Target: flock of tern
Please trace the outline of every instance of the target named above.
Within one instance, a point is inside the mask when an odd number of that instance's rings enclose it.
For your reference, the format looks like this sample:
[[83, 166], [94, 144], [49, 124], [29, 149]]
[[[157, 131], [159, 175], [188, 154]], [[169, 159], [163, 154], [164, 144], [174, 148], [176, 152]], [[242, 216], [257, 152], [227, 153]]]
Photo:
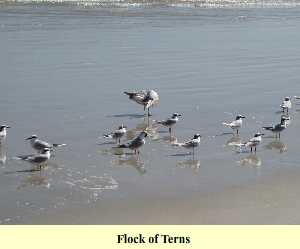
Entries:
[[[35, 154], [18, 156], [13, 158], [20, 160], [23, 160], [37, 166], [40, 171], [45, 164], [46, 165], [51, 156], [51, 152], [58, 147], [66, 146], [66, 144], [60, 144], [50, 143], [39, 139], [37, 135], [32, 135], [25, 139], [29, 141], [31, 146], [36, 152]], [[130, 149], [137, 155], [140, 153], [139, 149], [145, 144], [148, 134], [147, 127], [134, 138], [130, 141], [125, 143], [121, 143], [121, 140], [127, 132], [127, 127], [122, 124], [115, 131], [103, 135], [104, 138], [109, 138], [115, 140], [117, 147], [115, 148]], [[129, 99], [143, 106], [145, 114], [148, 118], [151, 114], [149, 109], [159, 103], [159, 96], [157, 92], [153, 90], [141, 90], [143, 91], [131, 92], [123, 92], [130, 97]], [[292, 107], [291, 97], [285, 97], [280, 106], [282, 113], [281, 119], [278, 124], [267, 126], [263, 126], [262, 129], [269, 131], [275, 134], [275, 137], [280, 139], [281, 132], [287, 128], [290, 122], [289, 111]], [[233, 145], [241, 149], [245, 148], [249, 148], [251, 152], [256, 151], [257, 147], [261, 142], [264, 134], [258, 131], [254, 136], [245, 142], [234, 143]], [[192, 150], [193, 157], [195, 152], [195, 148], [200, 145], [201, 135], [197, 133], [192, 136], [192, 138], [182, 143], [170, 141], [173, 146], [181, 147]], [[182, 115], [178, 113], [173, 113], [170, 117], [164, 120], [158, 120], [153, 123], [166, 127], [171, 137], [173, 127], [174, 127]], [[243, 121], [246, 117], [240, 114], [233, 121], [229, 122], [222, 122], [223, 125], [232, 129], [234, 133], [238, 134], [243, 125]], [[7, 138], [7, 130], [12, 127], [5, 125], [0, 125], [0, 143]], [[300, 100], [300, 96], [294, 96], [295, 99]]]

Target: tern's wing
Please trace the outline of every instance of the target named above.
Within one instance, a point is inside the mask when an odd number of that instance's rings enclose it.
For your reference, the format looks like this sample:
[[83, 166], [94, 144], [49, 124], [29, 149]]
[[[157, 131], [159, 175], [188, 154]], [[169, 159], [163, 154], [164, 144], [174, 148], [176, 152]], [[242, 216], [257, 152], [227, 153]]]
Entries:
[[240, 127], [240, 123], [236, 120], [235, 120], [231, 122], [230, 125], [232, 127]]
[[52, 148], [52, 145], [50, 143], [40, 140], [36, 140], [34, 144], [33, 145], [34, 149], [39, 150], [41, 150], [45, 148]]
[[136, 139], [132, 140], [129, 144], [129, 148], [130, 148], [134, 149], [139, 147], [144, 144], [143, 143], [144, 140], [138, 137]]
[[197, 141], [196, 142], [193, 138], [192, 140], [186, 142], [181, 145], [183, 147], [189, 148], [194, 147], [198, 144]]
[[44, 155], [38, 155], [31, 157], [26, 160], [32, 163], [42, 163], [46, 161], [47, 161], [48, 157]]
[[31, 154], [30, 155], [26, 155], [18, 156], [14, 157], [14, 159], [23, 160], [29, 160], [27, 159], [32, 158], [36, 155]]
[[164, 120], [157, 122], [160, 124], [167, 126], [169, 126], [176, 123], [175, 121], [171, 119], [166, 119], [168, 120]]

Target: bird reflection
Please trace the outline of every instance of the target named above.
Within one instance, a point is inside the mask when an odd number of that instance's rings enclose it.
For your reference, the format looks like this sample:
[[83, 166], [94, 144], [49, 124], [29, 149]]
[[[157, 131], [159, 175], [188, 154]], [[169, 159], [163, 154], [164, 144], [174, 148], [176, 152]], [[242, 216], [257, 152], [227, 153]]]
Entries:
[[177, 162], [177, 167], [184, 168], [189, 168], [193, 170], [195, 172], [193, 173], [198, 173], [200, 169], [200, 160], [190, 159], [186, 159], [188, 160], [185, 160]]
[[0, 139], [0, 164], [4, 165], [5, 164], [7, 159], [6, 152], [6, 148], [5, 141], [2, 139]]
[[32, 172], [29, 176], [25, 178], [17, 188], [17, 189], [21, 189], [26, 187], [35, 186], [41, 186], [49, 188], [50, 186], [50, 184], [46, 176], [43, 176], [41, 173], [41, 171], [37, 172], [32, 171]]
[[280, 153], [283, 153], [287, 151], [287, 146], [286, 144], [279, 140], [274, 140], [269, 143], [270, 144], [265, 145], [265, 148], [271, 150], [276, 150]]
[[112, 160], [112, 164], [115, 166], [131, 166], [135, 168], [139, 173], [140, 174], [142, 175], [146, 173], [145, 165], [144, 162], [141, 161], [139, 157], [136, 157], [132, 155], [133, 156], [125, 157], [120, 156], [119, 158], [115, 159]]
[[178, 141], [177, 137], [173, 136], [166, 136], [162, 137], [162, 140], [169, 143], [177, 143]]
[[262, 161], [260, 157], [259, 158], [256, 154], [252, 154], [244, 158], [239, 161], [240, 165], [245, 166], [249, 166], [260, 167], [262, 165]]
[[127, 140], [131, 140], [135, 138], [136, 134], [141, 133], [139, 132], [145, 131], [148, 133], [148, 137], [152, 139], [150, 140], [158, 140], [159, 138], [158, 127], [152, 125], [152, 120], [151, 120], [148, 118], [144, 118], [143, 122], [138, 124], [135, 128], [127, 131], [126, 138]]
[[232, 147], [230, 146], [235, 146], [236, 144], [240, 144], [242, 140], [241, 139], [239, 135], [237, 135], [232, 137], [226, 142], [225, 146]]

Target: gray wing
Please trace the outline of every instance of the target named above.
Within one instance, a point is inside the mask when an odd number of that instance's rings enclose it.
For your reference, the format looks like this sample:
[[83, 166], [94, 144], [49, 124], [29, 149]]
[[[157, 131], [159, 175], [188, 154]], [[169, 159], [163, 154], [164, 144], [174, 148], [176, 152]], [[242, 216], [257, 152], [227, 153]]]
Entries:
[[139, 137], [131, 141], [128, 145], [129, 148], [132, 149], [136, 149], [140, 147], [144, 144], [144, 140], [139, 138]]
[[48, 160], [48, 157], [43, 155], [35, 155], [37, 156], [30, 157], [26, 159], [28, 161], [32, 163], [38, 163], [36, 164], [43, 163]]
[[186, 148], [190, 148], [198, 146], [198, 143], [193, 140], [186, 142], [182, 145], [182, 146]]
[[34, 144], [33, 143], [33, 148], [37, 150], [41, 150], [45, 148], [51, 148], [53, 147], [52, 144], [49, 143], [41, 140], [36, 140]]
[[159, 122], [163, 125], [167, 126], [171, 126], [175, 124], [177, 122], [175, 120], [169, 119], [167, 120], [166, 120]]
[[285, 129], [285, 127], [283, 125], [279, 124], [278, 124], [274, 127], [273, 131], [278, 131], [279, 132]]

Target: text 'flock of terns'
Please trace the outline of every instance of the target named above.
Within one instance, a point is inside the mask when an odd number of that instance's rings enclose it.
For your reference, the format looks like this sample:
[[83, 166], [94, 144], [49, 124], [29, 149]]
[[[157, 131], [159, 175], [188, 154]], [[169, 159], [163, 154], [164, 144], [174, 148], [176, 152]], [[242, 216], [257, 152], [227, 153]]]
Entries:
[[[66, 146], [65, 144], [50, 143], [39, 139], [37, 135], [32, 135], [25, 139], [30, 142], [31, 147], [37, 152], [35, 154], [18, 156], [13, 158], [26, 161], [36, 166], [38, 170], [42, 170], [42, 166], [46, 165], [51, 156], [51, 152], [56, 148]], [[146, 139], [148, 135], [147, 127], [134, 138], [126, 143], [121, 143], [121, 140], [127, 132], [127, 127], [123, 124], [118, 127], [118, 129], [110, 133], [102, 135], [105, 138], [109, 138], [115, 140], [118, 148], [133, 150], [134, 154], [139, 155], [139, 149], [146, 143]], [[151, 114], [149, 109], [159, 103], [159, 96], [157, 92], [153, 90], [143, 90], [136, 92], [124, 92], [130, 99], [143, 106], [145, 113], [149, 118]], [[292, 107], [291, 97], [285, 97], [280, 106], [282, 110], [282, 114], [280, 122], [277, 124], [269, 126], [263, 126], [262, 128], [275, 134], [275, 137], [280, 139], [281, 132], [287, 128], [291, 119], [288, 115], [289, 111]], [[251, 152], [256, 151], [257, 147], [262, 141], [263, 133], [258, 132], [251, 138], [244, 142], [233, 143], [233, 145], [241, 149], [245, 148], [249, 148]], [[201, 134], [195, 133], [190, 140], [180, 143], [176, 141], [173, 143], [170, 139], [172, 146], [181, 147], [192, 150], [193, 157], [196, 150], [194, 149], [200, 145]], [[169, 118], [162, 120], [154, 121], [155, 124], [168, 128], [171, 139], [172, 129], [179, 120], [182, 115], [178, 113], [173, 113]], [[246, 117], [243, 115], [237, 115], [234, 121], [228, 122], [222, 122], [223, 125], [230, 128], [238, 134], [243, 125], [243, 121]], [[11, 127], [5, 125], [0, 125], [0, 146], [7, 136], [7, 129]], [[300, 96], [294, 96], [295, 99], [300, 100]]]

